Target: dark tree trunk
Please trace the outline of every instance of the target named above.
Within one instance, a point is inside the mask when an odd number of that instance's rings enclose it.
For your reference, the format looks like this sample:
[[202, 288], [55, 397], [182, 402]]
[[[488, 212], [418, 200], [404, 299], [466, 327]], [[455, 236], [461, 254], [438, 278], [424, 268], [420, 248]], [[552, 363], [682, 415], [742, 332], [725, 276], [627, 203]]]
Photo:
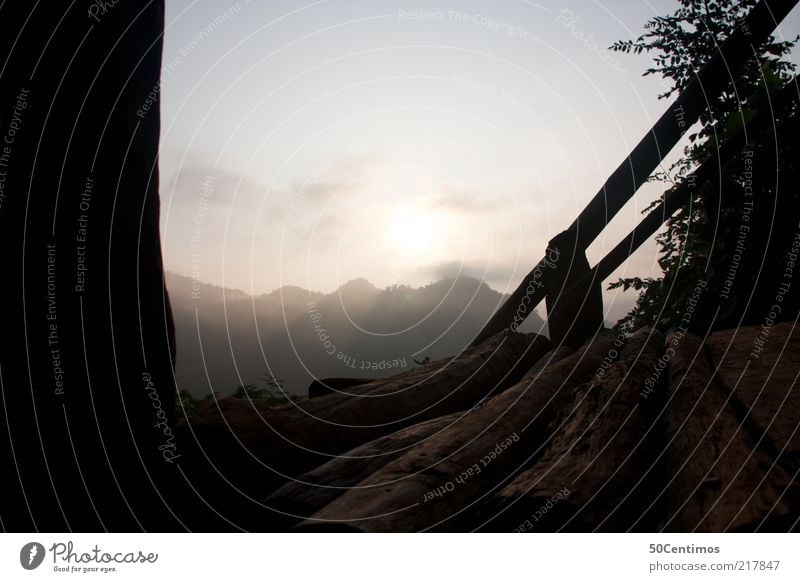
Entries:
[[0, 229], [8, 277], [3, 284], [2, 412], [4, 452], [3, 528], [14, 530], [131, 530], [181, 527], [170, 513], [166, 481], [173, 477], [181, 460], [171, 435], [174, 395], [171, 354], [171, 317], [164, 287], [159, 234], [158, 166], [159, 114], [158, 102], [163, 26], [163, 1], [98, 4], [55, 2], [0, 8], [7, 62], [2, 72], [2, 139], [12, 136], [5, 157]]

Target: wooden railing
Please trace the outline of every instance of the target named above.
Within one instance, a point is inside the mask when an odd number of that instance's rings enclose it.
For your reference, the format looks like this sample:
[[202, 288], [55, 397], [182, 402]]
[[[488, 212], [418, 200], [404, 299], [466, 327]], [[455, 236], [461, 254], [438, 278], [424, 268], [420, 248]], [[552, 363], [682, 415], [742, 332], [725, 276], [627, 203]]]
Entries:
[[[542, 259], [492, 317], [472, 343], [476, 345], [505, 329], [516, 329], [543, 299], [547, 298], [551, 338], [554, 330], [554, 318], [561, 319], [559, 312], [571, 311], [572, 326], [580, 337], [598, 323], [596, 300], [600, 283], [618, 267], [682, 205], [691, 193], [693, 186], [706, 181], [715, 169], [714, 163], [703, 163], [691, 178], [669, 192], [661, 203], [630, 233], [592, 269], [585, 268], [585, 250], [635, 193], [706, 109], [707, 103], [726, 88], [777, 26], [795, 6], [798, 0], [761, 0], [720, 47], [716, 55], [698, 71], [695, 77], [613, 173], [568, 229], [557, 236], [548, 246], [548, 256]], [[720, 159], [726, 159], [746, 142], [746, 129], [742, 129], [721, 145]], [[752, 132], [757, 125], [771, 123], [771, 109], [769, 105], [748, 123]], [[783, 102], [796, 96], [796, 85], [783, 91], [775, 98]], [[556, 330], [559, 337], [567, 331]]]

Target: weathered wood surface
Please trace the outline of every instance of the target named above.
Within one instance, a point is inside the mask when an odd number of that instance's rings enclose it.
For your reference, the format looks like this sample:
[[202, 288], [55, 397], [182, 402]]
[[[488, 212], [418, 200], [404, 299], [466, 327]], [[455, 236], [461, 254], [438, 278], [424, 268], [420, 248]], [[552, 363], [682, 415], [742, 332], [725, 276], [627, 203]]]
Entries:
[[800, 471], [800, 371], [797, 357], [800, 352], [800, 333], [791, 322], [776, 325], [772, 328], [752, 327], [720, 332], [710, 337], [707, 343], [709, 354], [716, 367], [717, 378], [725, 391], [732, 393], [732, 402], [741, 412], [749, 415], [746, 426], [751, 433], [751, 437], [776, 455], [778, 462], [793, 475]]
[[277, 486], [357, 446], [409, 426], [457, 411], [470, 409], [485, 398], [518, 382], [525, 372], [549, 350], [549, 341], [541, 335], [503, 332], [476, 348], [471, 348], [452, 358], [433, 362], [426, 366], [350, 389], [352, 394], [333, 394], [294, 404], [270, 408], [256, 401], [226, 397], [209, 403], [199, 410], [190, 423], [179, 426], [180, 436], [201, 470], [210, 465], [226, 480], [246, 494], [261, 500]]
[[620, 358], [605, 368], [591, 381], [576, 386], [572, 400], [550, 424], [547, 448], [532, 467], [523, 472], [499, 492], [486, 508], [483, 529], [498, 531], [552, 531], [561, 529], [579, 531], [624, 531], [636, 525], [643, 513], [642, 500], [648, 469], [652, 468], [656, 452], [647, 439], [652, 433], [650, 419], [640, 406], [643, 384], [652, 373], [663, 350], [663, 337], [657, 332], [642, 330], [634, 334], [622, 348], [622, 338], [617, 338], [610, 355]]
[[589, 344], [572, 355], [549, 367], [533, 378], [529, 378], [491, 399], [433, 437], [385, 466], [306, 521], [303, 525], [336, 522], [345, 522], [363, 531], [412, 531], [430, 529], [448, 530], [462, 529], [474, 510], [473, 504], [480, 503], [496, 486], [531, 460], [546, 434], [545, 429], [551, 420], [573, 396], [572, 385], [591, 380], [612, 345], [613, 335], [608, 331], [599, 333]]
[[[672, 335], [667, 342], [667, 355], [671, 355], [666, 410], [666, 431], [664, 485], [661, 529], [669, 531], [716, 531], [768, 529], [780, 523], [797, 518], [797, 485], [793, 478], [747, 428], [748, 418], [739, 414], [728, 393], [716, 379], [701, 338], [688, 334], [684, 336]], [[717, 336], [715, 343], [724, 342], [724, 336]], [[739, 366], [748, 361], [739, 357]], [[737, 349], [747, 348], [744, 341]]]
[[[800, 338], [789, 323], [771, 327], [767, 342], [758, 343], [762, 327], [716, 333], [707, 339], [681, 332], [666, 337], [644, 329], [627, 339], [605, 332], [573, 354], [560, 348], [543, 356], [524, 380], [472, 410], [433, 420], [366, 444], [310, 472], [307, 486], [288, 485], [272, 498], [304, 515], [317, 511], [298, 528], [361, 531], [686, 531], [789, 530], [800, 516], [800, 496], [796, 482], [799, 415], [796, 392]], [[348, 458], [386, 453], [385, 458]], [[761, 347], [758, 358], [750, 356], [754, 346]], [[325, 486], [340, 486], [333, 494]]]
[[[467, 412], [458, 412], [418, 424], [362, 445], [335, 458], [305, 474], [297, 480], [286, 484], [269, 497], [265, 503], [271, 507], [301, 519], [309, 517], [362, 481], [365, 475], [369, 475], [401, 456], [412, 447], [423, 446], [428, 439], [461, 420]], [[547, 366], [551, 366], [573, 353], [572, 348], [560, 347], [545, 353], [525, 376], [530, 379], [539, 375]], [[378, 484], [367, 486], [376, 489], [383, 485]]]
[[525, 376], [525, 379], [533, 379], [541, 373], [548, 367], [553, 365], [568, 357], [574, 353], [574, 349], [567, 346], [559, 346], [549, 351], [540, 358], [531, 368]]
[[[468, 412], [457, 412], [424, 422], [369, 442], [336, 457], [280, 488], [265, 501], [266, 505], [297, 517], [296, 521], [312, 515], [361, 482], [365, 475], [372, 474], [393, 460], [401, 456], [412, 447], [424, 445], [425, 441], [451, 425]], [[370, 486], [376, 489], [381, 484]]]
[[[216, 441], [215, 465], [233, 484], [244, 483], [241, 505], [228, 509], [239, 523], [246, 516], [248, 529], [380, 531], [712, 531], [789, 530], [800, 519], [800, 495], [797, 484], [799, 411], [796, 380], [800, 371], [800, 339], [790, 323], [770, 327], [766, 339], [762, 327], [720, 332], [705, 338], [681, 332], [664, 337], [644, 329], [628, 338], [606, 330], [575, 352], [563, 347], [548, 351], [548, 343], [533, 339], [537, 362], [527, 349], [532, 339], [516, 334], [507, 343], [501, 336], [449, 364], [447, 374], [434, 374], [444, 362], [362, 386], [363, 394], [324, 396], [300, 408], [254, 409], [248, 402], [220, 403], [240, 443]], [[251, 454], [284, 474], [270, 479], [267, 468], [260, 474], [242, 473], [236, 454]], [[409, 408], [382, 409], [385, 394], [397, 400], [420, 398], [419, 414], [409, 414]], [[466, 385], [456, 412], [436, 407], [444, 392], [455, 394]], [[201, 441], [206, 444], [223, 434], [218, 415]], [[500, 377], [525, 377], [503, 391]], [[348, 416], [360, 425], [352, 429], [341, 426]], [[311, 445], [326, 453], [304, 451], [295, 444]], [[199, 425], [214, 418], [201, 415]]]
[[553, 344], [575, 347], [581, 346], [604, 326], [604, 314], [602, 296], [601, 279], [591, 276], [591, 269], [583, 248], [576, 245], [576, 234], [568, 230], [557, 235], [548, 242], [547, 256], [554, 257], [553, 268], [544, 271], [543, 280], [547, 292], [546, 301], [549, 336]]
[[343, 394], [352, 393], [354, 388], [374, 381], [373, 379], [363, 378], [356, 378], [348, 377], [346, 378], [336, 377], [328, 378], [315, 380], [308, 386], [308, 399], [316, 398], [330, 394]]

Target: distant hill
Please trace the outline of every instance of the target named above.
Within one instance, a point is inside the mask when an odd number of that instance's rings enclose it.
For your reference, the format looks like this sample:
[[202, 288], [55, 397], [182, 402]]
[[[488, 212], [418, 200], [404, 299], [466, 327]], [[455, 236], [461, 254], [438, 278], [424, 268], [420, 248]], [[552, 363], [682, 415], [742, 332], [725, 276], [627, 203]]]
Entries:
[[[178, 386], [197, 395], [207, 394], [212, 390], [230, 394], [238, 384], [253, 383], [269, 369], [276, 378], [282, 379], [288, 391], [304, 395], [312, 379], [331, 376], [376, 377], [390, 375], [414, 366], [413, 360], [435, 359], [457, 353], [469, 343], [505, 298], [478, 279], [467, 277], [444, 279], [420, 288], [399, 286], [380, 290], [364, 279], [351, 280], [332, 293], [324, 294], [289, 285], [267, 294], [252, 296], [240, 291], [207, 284], [194, 284], [191, 278], [167, 272], [167, 285], [170, 292], [178, 342], [177, 373]], [[541, 331], [543, 321], [534, 313], [521, 330]]]

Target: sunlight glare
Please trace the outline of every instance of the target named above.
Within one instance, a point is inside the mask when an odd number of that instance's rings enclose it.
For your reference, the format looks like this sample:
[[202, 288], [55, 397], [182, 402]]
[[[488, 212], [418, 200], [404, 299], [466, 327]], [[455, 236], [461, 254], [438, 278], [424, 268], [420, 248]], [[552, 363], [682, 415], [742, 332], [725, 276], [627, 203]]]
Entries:
[[397, 252], [410, 254], [431, 253], [434, 249], [434, 244], [437, 238], [437, 225], [429, 209], [419, 204], [395, 209], [391, 214], [388, 220], [386, 233], [388, 240]]

